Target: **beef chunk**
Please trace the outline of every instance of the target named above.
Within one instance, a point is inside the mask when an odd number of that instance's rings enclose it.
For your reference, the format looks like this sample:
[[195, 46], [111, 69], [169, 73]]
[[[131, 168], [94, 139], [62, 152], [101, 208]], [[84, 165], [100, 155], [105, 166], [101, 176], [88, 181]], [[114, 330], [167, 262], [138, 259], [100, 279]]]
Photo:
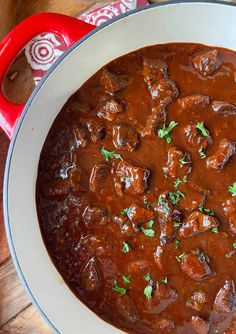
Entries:
[[87, 228], [94, 227], [101, 225], [107, 225], [109, 221], [109, 213], [106, 208], [101, 207], [91, 206], [87, 206], [84, 211], [83, 215], [83, 219]]
[[211, 138], [210, 136], [206, 137], [203, 137], [200, 132], [196, 129], [196, 124], [190, 123], [192, 124], [189, 124], [180, 128], [181, 133], [182, 133], [185, 140], [189, 148], [197, 149], [201, 148], [204, 149], [207, 147], [208, 143], [211, 143]]
[[157, 246], [155, 253], [154, 254], [153, 253], [155, 262], [158, 266], [160, 270], [161, 269], [163, 268], [162, 258], [163, 258], [164, 251], [162, 247], [161, 246]]
[[[167, 166], [163, 168], [164, 173], [169, 176], [169, 177], [174, 178], [178, 177], [181, 178], [185, 175], [189, 174], [191, 171], [191, 158], [189, 153], [184, 153], [180, 150], [179, 150], [175, 147], [171, 147], [168, 151], [168, 155]], [[184, 163], [181, 163], [182, 160], [184, 160]]]
[[163, 106], [167, 106], [171, 102], [177, 97], [179, 93], [175, 83], [168, 78], [167, 71], [167, 64], [162, 61], [158, 59], [151, 59], [145, 58], [143, 62], [143, 71], [144, 79], [147, 84], [153, 100], [157, 103]]
[[203, 108], [209, 105], [209, 101], [210, 101], [209, 97], [201, 94], [192, 94], [194, 95], [187, 96], [180, 99], [179, 98], [179, 103], [182, 108], [185, 109], [199, 108]]
[[126, 161], [122, 161], [118, 164], [117, 168], [116, 173], [119, 178], [119, 180], [123, 187], [124, 192], [135, 195], [137, 194], [141, 194], [145, 192], [148, 186], [148, 183], [147, 183], [150, 172], [148, 169], [138, 164], [133, 163]]
[[236, 115], [236, 106], [227, 102], [219, 101], [213, 101], [212, 103], [212, 107], [213, 111], [223, 116], [225, 116]]
[[202, 318], [198, 316], [192, 316], [191, 321], [191, 323], [193, 327], [197, 334], [208, 334], [210, 329], [210, 325], [209, 321], [207, 321]]
[[169, 319], [160, 319], [162, 320], [157, 320], [155, 323], [155, 319], [153, 324], [152, 322], [152, 328], [158, 332], [156, 333], [167, 333], [173, 333], [174, 327], [175, 329], [175, 325], [174, 321], [173, 321]]
[[127, 125], [114, 125], [113, 128], [113, 134], [112, 132], [113, 137], [113, 141], [114, 145], [117, 149], [121, 149], [126, 151], [131, 152], [135, 150], [139, 143], [139, 137], [137, 131], [131, 127]]
[[95, 235], [91, 235], [84, 237], [86, 238], [81, 238], [80, 242], [90, 253], [95, 255], [99, 257], [103, 256], [106, 257], [111, 255], [113, 250], [113, 244], [110, 243], [106, 236], [101, 236], [101, 233], [99, 236]]
[[78, 192], [76, 191], [80, 190], [81, 171], [81, 168], [77, 167], [73, 167], [68, 170], [68, 175], [70, 184], [73, 192]]
[[153, 314], [158, 314], [165, 310], [169, 306], [173, 304], [178, 298], [178, 293], [168, 285], [158, 282], [156, 285], [156, 289], [154, 289], [152, 296], [152, 298], [148, 300], [148, 313]]
[[87, 129], [85, 129], [82, 125], [78, 125], [73, 127], [73, 132], [75, 136], [76, 142], [77, 147], [81, 147], [84, 148], [87, 144], [89, 139], [89, 135]]
[[234, 154], [235, 154], [236, 150], [235, 146], [232, 142], [227, 139], [223, 138], [220, 142], [219, 148], [214, 155], [210, 156], [206, 161], [207, 168], [216, 169], [223, 169], [226, 164], [231, 156]]
[[236, 235], [236, 197], [232, 197], [227, 200], [222, 204], [223, 208], [223, 210], [225, 214], [228, 219], [230, 231], [235, 235]]
[[120, 102], [111, 97], [112, 98], [107, 98], [103, 99], [100, 102], [98, 109], [97, 114], [100, 118], [103, 118], [109, 121], [113, 121], [116, 116], [116, 114], [123, 112], [125, 109], [124, 103], [122, 102]]
[[108, 164], [104, 163], [105, 164], [95, 164], [91, 172], [90, 179], [90, 189], [95, 192], [100, 191], [105, 185], [110, 174], [111, 170], [110, 166]]
[[174, 222], [180, 222], [181, 220], [181, 214], [179, 210], [175, 208], [168, 198], [166, 193], [164, 193], [160, 195], [158, 205], [155, 205], [154, 210], [157, 214], [158, 216], [158, 220], [160, 224], [160, 241], [161, 245], [163, 245], [167, 243], [172, 241], [175, 238], [176, 234], [176, 229], [174, 226]]
[[129, 296], [125, 295], [123, 296], [118, 296], [120, 297], [116, 298], [115, 303], [116, 308], [115, 309], [121, 317], [124, 320], [129, 323], [134, 324], [139, 321], [139, 315], [134, 305], [132, 300]]
[[207, 256], [202, 252], [201, 252], [197, 249], [196, 249], [186, 254], [181, 263], [182, 270], [190, 277], [195, 280], [200, 281], [208, 278], [212, 276], [213, 275], [210, 268], [208, 264], [209, 260]]
[[206, 199], [206, 191], [202, 190], [203, 189], [198, 189], [198, 186], [189, 182], [186, 184], [184, 184], [182, 183], [183, 192], [185, 195], [178, 204], [180, 210], [185, 210], [190, 211], [197, 210], [199, 207], [203, 207], [204, 204]]
[[71, 189], [71, 187], [70, 183], [68, 179], [64, 179], [59, 178], [45, 182], [44, 186], [43, 184], [42, 192], [45, 197], [64, 196], [68, 194]]
[[93, 292], [99, 289], [101, 285], [100, 273], [96, 259], [93, 256], [87, 263], [80, 273], [79, 277], [80, 279], [80, 284], [81, 288], [82, 288], [88, 292]]
[[236, 312], [236, 296], [235, 285], [233, 280], [226, 280], [223, 287], [220, 289], [216, 296], [214, 303], [214, 310], [220, 312]]
[[101, 120], [99, 119], [91, 119], [87, 121], [87, 127], [89, 132], [91, 136], [92, 141], [95, 143], [96, 143], [101, 140], [105, 138], [106, 134], [105, 127]]
[[197, 311], [201, 311], [204, 306], [204, 305], [207, 301], [206, 297], [204, 293], [205, 292], [200, 291], [196, 291], [190, 298], [191, 299], [188, 299], [186, 303], [186, 307], [191, 308]]
[[141, 133], [142, 137], [149, 136], [157, 131], [158, 125], [161, 123], [165, 122], [166, 118], [166, 110], [163, 106], [159, 105], [160, 106], [153, 107], [151, 112], [147, 119], [147, 120], [146, 124]]
[[121, 216], [114, 216], [113, 218], [115, 223], [120, 227], [121, 233], [124, 237], [131, 237], [135, 235], [139, 232], [139, 229], [137, 225], [129, 220], [127, 217]]
[[215, 50], [211, 51], [210, 51], [202, 53], [197, 55], [192, 58], [192, 62], [194, 67], [201, 75], [206, 76], [213, 74], [215, 70], [216, 70], [220, 67], [221, 63], [220, 57], [219, 55], [219, 51]]
[[106, 93], [112, 95], [119, 91], [127, 86], [127, 81], [121, 76], [117, 74], [113, 73], [107, 69], [104, 69], [102, 72], [100, 80], [101, 84], [104, 88]]
[[191, 213], [183, 223], [179, 231], [180, 236], [184, 238], [190, 237], [195, 235], [209, 230], [219, 225], [219, 222], [213, 217], [203, 213], [199, 211], [193, 211], [195, 212]]
[[128, 218], [133, 222], [137, 223], [140, 222], [146, 222], [153, 218], [154, 214], [151, 210], [149, 210], [144, 207], [139, 206], [135, 204], [131, 205], [130, 204], [127, 214]]

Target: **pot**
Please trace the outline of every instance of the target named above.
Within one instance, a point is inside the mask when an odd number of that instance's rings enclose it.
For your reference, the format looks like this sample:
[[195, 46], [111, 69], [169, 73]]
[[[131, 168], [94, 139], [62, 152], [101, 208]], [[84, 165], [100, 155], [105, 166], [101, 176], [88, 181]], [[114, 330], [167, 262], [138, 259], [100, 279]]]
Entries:
[[35, 195], [35, 188], [39, 158], [42, 147], [48, 132], [55, 118], [70, 95], [74, 92], [101, 67], [116, 58], [132, 51], [149, 45], [174, 42], [194, 42], [236, 50], [236, 6], [219, 2], [197, 2], [171, 2], [148, 7], [130, 12], [96, 29], [94, 27], [77, 20], [62, 15], [46, 13], [30, 17], [14, 29], [6, 38], [0, 46], [1, 63], [0, 68], [0, 78], [1, 82], [12, 60], [28, 41], [36, 34], [47, 31], [57, 33], [64, 38], [69, 48], [50, 69], [47, 74], [36, 88], [25, 106], [13, 104], [6, 100], [1, 89], [0, 94], [0, 124], [10, 138], [12, 138], [7, 160], [4, 184], [4, 215], [7, 234], [12, 256], [19, 276], [33, 303], [56, 333], [74, 334], [79, 332], [103, 334], [110, 333], [119, 333], [119, 330], [106, 323], [95, 315], [78, 300], [63, 281], [50, 259], [42, 239], [37, 217]]

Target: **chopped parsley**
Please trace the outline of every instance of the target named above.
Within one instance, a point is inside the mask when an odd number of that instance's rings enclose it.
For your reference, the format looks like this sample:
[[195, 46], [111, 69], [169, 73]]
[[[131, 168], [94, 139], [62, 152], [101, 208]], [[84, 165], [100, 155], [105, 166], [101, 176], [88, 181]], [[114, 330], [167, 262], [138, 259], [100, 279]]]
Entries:
[[177, 256], [176, 257], [177, 261], [180, 262], [181, 262], [186, 255], [186, 253], [183, 253]]
[[206, 259], [205, 253], [204, 252], [200, 252], [199, 257], [199, 258], [201, 261], [205, 261]]
[[102, 146], [101, 153], [104, 157], [106, 161], [108, 161], [112, 158], [120, 159], [123, 160], [120, 154], [118, 154], [113, 151], [109, 151], [107, 150], [103, 147]]
[[119, 213], [124, 216], [127, 215], [128, 215], [128, 213], [130, 209], [131, 208], [126, 208], [124, 209]]
[[179, 190], [175, 192], [169, 192], [169, 198], [172, 203], [172, 204], [176, 205], [179, 201], [182, 198], [186, 196]]
[[155, 230], [154, 230], [150, 228], [151, 229], [146, 229], [142, 227], [141, 226], [141, 230], [146, 236], [150, 237], [154, 237], [155, 235]]
[[126, 286], [127, 285], [131, 283], [130, 279], [130, 275], [129, 277], [124, 275], [122, 275], [123, 280]]
[[164, 277], [161, 281], [162, 283], [167, 284], [168, 282], [168, 277]]
[[236, 242], [234, 242], [232, 246], [233, 246], [234, 249], [236, 249]]
[[162, 206], [165, 213], [168, 214], [170, 209], [167, 202], [165, 201], [164, 201], [163, 197], [159, 196], [158, 201], [158, 206]]
[[181, 180], [178, 178], [174, 181], [174, 186], [176, 190], [181, 183]]
[[175, 249], [178, 249], [180, 244], [180, 241], [179, 240], [175, 240]]
[[187, 156], [187, 155], [185, 152], [184, 154], [179, 160], [181, 166], [182, 168], [185, 164], [189, 164], [190, 162], [191, 161], [187, 161], [185, 160]]
[[174, 228], [177, 228], [183, 223], [179, 222], [174, 222], [173, 225]]
[[144, 277], [145, 280], [149, 282], [151, 279], [150, 273], [147, 273]]
[[185, 175], [183, 177], [183, 182], [186, 183], [187, 183], [187, 179], [188, 177], [189, 176]]
[[203, 137], [208, 137], [209, 135], [209, 131], [205, 128], [204, 123], [205, 122], [198, 122], [196, 126], [196, 130], [197, 128], [201, 133]]
[[120, 293], [121, 295], [125, 295], [126, 293], [126, 288], [125, 288], [118, 286], [117, 282], [115, 279], [113, 282], [113, 290]]
[[130, 243], [124, 242], [123, 241], [123, 246], [122, 250], [124, 253], [128, 253], [131, 249], [130, 245], [128, 244]]
[[201, 147], [198, 151], [199, 154], [201, 159], [205, 159], [206, 158], [206, 154], [203, 152], [203, 148]]
[[143, 202], [147, 209], [150, 210], [151, 208], [151, 202], [150, 202], [146, 199], [144, 199]]
[[233, 197], [236, 196], [236, 182], [235, 182], [231, 185], [233, 186], [229, 186], [228, 189], [230, 193], [231, 193]]
[[210, 216], [214, 216], [214, 211], [210, 210], [212, 209], [207, 208], [203, 208], [203, 206], [201, 206], [198, 208], [198, 212], [199, 210], [200, 212], [208, 214]]
[[149, 228], [153, 228], [152, 227], [154, 223], [154, 220], [149, 220], [148, 223], [147, 223]]
[[218, 233], [218, 227], [216, 227], [218, 226], [214, 227], [210, 230], [214, 233]]
[[169, 126], [166, 126], [164, 123], [162, 129], [159, 129], [158, 132], [158, 137], [161, 138], [165, 139], [168, 144], [170, 143], [172, 139], [171, 138], [170, 133], [173, 128], [177, 125], [179, 124], [174, 121], [171, 121], [169, 124]]
[[152, 297], [153, 288], [151, 284], [149, 284], [149, 285], [145, 287], [144, 291], [144, 295], [148, 298], [146, 299], [151, 299]]
[[159, 196], [158, 201], [158, 206], [160, 206], [163, 202], [163, 197]]

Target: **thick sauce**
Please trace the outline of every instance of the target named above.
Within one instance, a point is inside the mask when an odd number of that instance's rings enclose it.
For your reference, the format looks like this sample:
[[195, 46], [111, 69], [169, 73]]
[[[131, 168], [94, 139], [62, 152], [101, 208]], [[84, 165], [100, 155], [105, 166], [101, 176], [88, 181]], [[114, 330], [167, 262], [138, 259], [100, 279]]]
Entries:
[[68, 101], [53, 124], [42, 150], [39, 166], [37, 185], [37, 203], [39, 220], [46, 246], [54, 263], [68, 285], [83, 303], [105, 320], [130, 333], [178, 333], [183, 334], [236, 333], [236, 295], [234, 283], [236, 279], [236, 158], [236, 53], [228, 50], [213, 48], [201, 45], [176, 43], [149, 47], [134, 52], [115, 60], [99, 71], [82, 86]]

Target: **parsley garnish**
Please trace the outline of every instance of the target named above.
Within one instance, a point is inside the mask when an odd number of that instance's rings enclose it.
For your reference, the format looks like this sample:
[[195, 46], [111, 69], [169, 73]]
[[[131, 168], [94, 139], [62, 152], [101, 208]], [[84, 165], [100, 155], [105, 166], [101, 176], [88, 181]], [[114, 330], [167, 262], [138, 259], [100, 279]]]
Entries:
[[152, 293], [153, 289], [152, 285], [149, 284], [149, 285], [145, 287], [144, 291], [144, 295], [148, 298], [146, 299], [151, 299], [152, 297]]
[[234, 242], [232, 246], [233, 246], [234, 249], [236, 249], [236, 242]]
[[130, 245], [126, 242], [123, 242], [123, 246], [122, 250], [124, 253], [128, 253], [131, 249]]
[[124, 216], [127, 215], [128, 215], [128, 213], [130, 209], [131, 208], [126, 208], [124, 209], [119, 213]]
[[198, 212], [199, 210], [200, 212], [208, 214], [210, 216], [214, 216], [214, 211], [213, 211], [208, 208], [203, 208], [203, 206], [201, 206], [198, 208]]
[[196, 126], [196, 130], [197, 128], [201, 133], [203, 137], [205, 137], [209, 136], [209, 132], [204, 126], [204, 122], [198, 122]]
[[170, 133], [173, 128], [177, 125], [179, 124], [174, 121], [172, 121], [168, 124], [170, 125], [166, 127], [164, 123], [162, 129], [159, 129], [158, 132], [158, 137], [160, 138], [164, 138], [168, 144], [171, 142], [171, 138]]
[[147, 223], [149, 228], [153, 228], [152, 227], [154, 223], [154, 221], [153, 220], [149, 220], [151, 221], [147, 221], [149, 222]]
[[216, 227], [218, 226], [214, 227], [210, 230], [214, 233], [218, 233], [218, 227]]
[[147, 273], [144, 277], [145, 280], [149, 282], [151, 279], [150, 273]]
[[183, 177], [183, 182], [186, 183], [187, 183], [187, 179], [188, 177], [189, 176], [185, 175]]
[[160, 206], [163, 202], [163, 197], [161, 196], [159, 196], [158, 201], [158, 206]]
[[178, 249], [180, 244], [180, 241], [179, 240], [175, 240], [175, 249]]
[[155, 235], [155, 230], [154, 230], [150, 228], [151, 229], [146, 229], [142, 227], [141, 226], [141, 230], [146, 236], [150, 237], [154, 237]]
[[203, 148], [202, 147], [198, 150], [199, 156], [200, 154], [201, 159], [205, 159], [206, 158], [206, 154], [203, 152]]
[[129, 277], [124, 275], [122, 275], [123, 280], [126, 285], [127, 285], [131, 283], [130, 279], [130, 275]]
[[179, 190], [175, 192], [169, 192], [169, 198], [172, 203], [172, 204], [176, 205], [179, 201], [182, 198], [186, 196]]
[[106, 161], [108, 161], [112, 158], [120, 159], [123, 160], [120, 154], [118, 154], [113, 151], [109, 151], [107, 150], [103, 147], [101, 150], [101, 152], [104, 157]]
[[167, 284], [168, 282], [168, 277], [164, 277], [161, 281], [162, 283]]
[[151, 202], [150, 202], [146, 199], [144, 199], [143, 202], [147, 209], [150, 210], [151, 208]]
[[177, 256], [176, 257], [177, 261], [179, 262], [183, 261], [182, 260], [186, 255], [186, 253], [183, 253]]
[[182, 181], [178, 178], [174, 181], [174, 185], [175, 189], [177, 189], [181, 182]]
[[200, 252], [199, 257], [199, 258], [201, 261], [205, 261], [206, 259], [205, 253], [204, 252]]
[[179, 222], [174, 222], [173, 225], [174, 228], [177, 228], [183, 223]]
[[236, 182], [234, 182], [231, 187], [230, 185], [228, 188], [229, 192], [233, 195], [231, 196], [236, 196]]
[[126, 289], [122, 287], [118, 286], [117, 282], [115, 279], [113, 282], [113, 290], [120, 293], [121, 295], [125, 295], [126, 293]]
[[189, 164], [190, 162], [191, 161], [187, 161], [185, 160], [187, 156], [187, 155], [185, 152], [184, 154], [179, 160], [181, 166], [182, 168], [185, 164]]

